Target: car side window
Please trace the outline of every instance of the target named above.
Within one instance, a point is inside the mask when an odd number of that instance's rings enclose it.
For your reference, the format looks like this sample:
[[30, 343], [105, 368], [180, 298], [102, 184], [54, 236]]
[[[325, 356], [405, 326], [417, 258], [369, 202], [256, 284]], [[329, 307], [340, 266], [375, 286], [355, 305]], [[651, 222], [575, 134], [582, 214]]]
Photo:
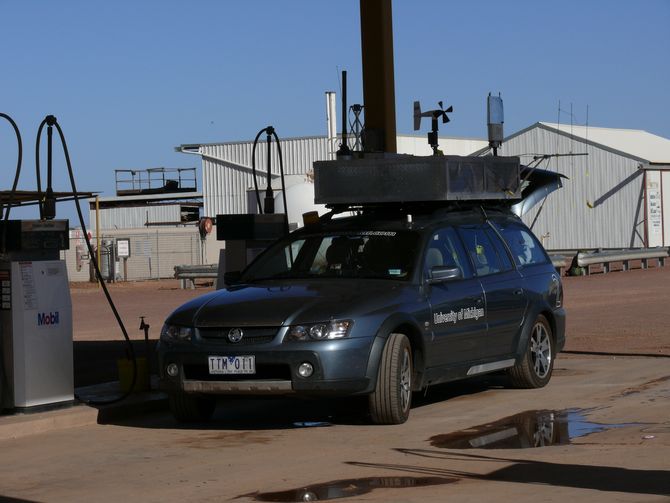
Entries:
[[501, 272], [504, 268], [495, 246], [487, 234], [485, 226], [462, 226], [457, 230], [463, 239], [467, 252], [476, 271], [477, 276], [484, 276]]
[[435, 232], [430, 238], [424, 261], [424, 274], [426, 274], [431, 267], [438, 266], [459, 267], [462, 273], [463, 278], [469, 278], [473, 276], [472, 270], [461, 243], [454, 228], [450, 227], [446, 227]]
[[537, 238], [530, 231], [520, 224], [512, 222], [495, 223], [497, 228], [507, 243], [509, 247], [515, 262], [519, 266], [538, 264], [543, 264], [548, 262], [548, 258]]
[[498, 234], [491, 228], [486, 228], [486, 233], [493, 244], [500, 260], [503, 270], [506, 271], [512, 270], [514, 267], [511, 259], [505, 245]]

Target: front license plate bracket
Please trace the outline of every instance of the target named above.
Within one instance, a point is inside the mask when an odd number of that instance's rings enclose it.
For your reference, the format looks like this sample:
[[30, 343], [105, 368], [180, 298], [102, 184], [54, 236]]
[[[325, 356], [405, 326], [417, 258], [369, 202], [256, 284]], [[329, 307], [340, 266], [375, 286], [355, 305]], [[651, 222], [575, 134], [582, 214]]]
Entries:
[[208, 356], [209, 375], [235, 375], [246, 374], [248, 375], [256, 373], [255, 362], [255, 356], [251, 355], [244, 355], [240, 356]]

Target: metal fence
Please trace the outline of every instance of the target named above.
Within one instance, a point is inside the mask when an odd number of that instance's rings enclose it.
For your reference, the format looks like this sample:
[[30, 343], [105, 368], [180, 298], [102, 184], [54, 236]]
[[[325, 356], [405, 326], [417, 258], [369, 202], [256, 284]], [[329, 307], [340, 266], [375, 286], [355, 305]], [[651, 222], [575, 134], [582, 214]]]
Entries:
[[[180, 265], [198, 265], [206, 262], [206, 246], [196, 228], [168, 229], [121, 231], [104, 231], [100, 237], [101, 249], [100, 266], [104, 277], [117, 281], [129, 280], [127, 281], [167, 278], [174, 278], [174, 267]], [[71, 237], [70, 248], [61, 254], [66, 261], [70, 281], [89, 281], [93, 278], [91, 261], [83, 237]], [[118, 257], [117, 240], [129, 240], [130, 256], [126, 258]], [[97, 236], [92, 236], [92, 242], [95, 246]]]

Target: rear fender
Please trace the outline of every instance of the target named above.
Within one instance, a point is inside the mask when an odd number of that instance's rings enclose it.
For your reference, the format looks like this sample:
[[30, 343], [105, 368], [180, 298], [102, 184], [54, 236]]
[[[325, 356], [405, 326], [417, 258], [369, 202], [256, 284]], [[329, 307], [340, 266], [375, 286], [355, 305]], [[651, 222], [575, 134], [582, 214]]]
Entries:
[[[543, 314], [549, 323], [552, 330], [553, 345], [556, 346], [556, 328], [551, 309], [546, 306], [538, 306], [540, 307], [528, 312], [520, 335], [515, 354], [515, 359], [517, 364], [520, 363], [526, 352], [527, 347], [532, 328], [536, 320], [540, 314]], [[555, 351], [558, 352], [558, 348], [554, 347]]]

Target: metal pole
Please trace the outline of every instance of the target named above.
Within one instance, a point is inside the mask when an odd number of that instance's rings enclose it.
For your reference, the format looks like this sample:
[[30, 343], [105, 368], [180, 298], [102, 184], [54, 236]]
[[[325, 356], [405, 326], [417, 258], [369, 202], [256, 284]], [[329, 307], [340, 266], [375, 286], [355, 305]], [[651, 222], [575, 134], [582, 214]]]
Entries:
[[[101, 244], [100, 237], [100, 224], [99, 201], [99, 196], [96, 195], [95, 201], [96, 215], [96, 259], [99, 269], [101, 266], [101, 252], [100, 248]], [[100, 288], [100, 282], [98, 279], [98, 285]]]
[[336, 112], [335, 93], [330, 91], [326, 93], [327, 128], [328, 142], [328, 151], [329, 159], [333, 160], [335, 158], [337, 134], [336, 125]]
[[156, 229], [156, 243], [157, 263], [157, 279], [160, 279], [160, 257], [159, 240], [159, 236], [158, 229]]
[[365, 109], [364, 150], [369, 151], [381, 151], [394, 153], [397, 151], [396, 140], [395, 100], [394, 79], [392, 12], [391, 0], [360, 0], [361, 37], [364, 101]]
[[263, 213], [268, 214], [274, 214], [275, 210], [274, 203], [274, 198], [273, 191], [271, 183], [271, 148], [272, 134], [275, 130], [269, 125], [266, 129], [267, 138], [266, 136], [267, 148], [267, 185], [265, 198], [264, 205], [264, 209]]

